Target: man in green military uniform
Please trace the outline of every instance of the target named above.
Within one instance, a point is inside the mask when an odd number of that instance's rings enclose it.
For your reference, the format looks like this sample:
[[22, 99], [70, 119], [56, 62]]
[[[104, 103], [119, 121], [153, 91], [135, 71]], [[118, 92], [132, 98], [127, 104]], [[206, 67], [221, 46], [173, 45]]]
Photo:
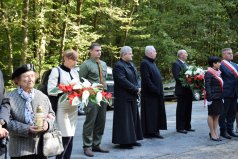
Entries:
[[[99, 106], [93, 103], [89, 102], [88, 106], [85, 109], [86, 118], [83, 127], [83, 142], [84, 154], [87, 156], [92, 157], [94, 156], [93, 151], [96, 152], [108, 153], [109, 151], [104, 149], [100, 147], [102, 136], [104, 132], [106, 116], [106, 112], [107, 106], [105, 102], [100, 102], [101, 106]], [[106, 82], [105, 84], [107, 73], [107, 66], [105, 62], [101, 60], [100, 61], [101, 53], [101, 48], [100, 44], [96, 43], [92, 43], [90, 47], [89, 48], [90, 55], [90, 59], [84, 61], [80, 67], [80, 73], [79, 71], [80, 76], [85, 78], [91, 82], [91, 84], [96, 83], [101, 83], [103, 86], [105, 91], [107, 89]]]

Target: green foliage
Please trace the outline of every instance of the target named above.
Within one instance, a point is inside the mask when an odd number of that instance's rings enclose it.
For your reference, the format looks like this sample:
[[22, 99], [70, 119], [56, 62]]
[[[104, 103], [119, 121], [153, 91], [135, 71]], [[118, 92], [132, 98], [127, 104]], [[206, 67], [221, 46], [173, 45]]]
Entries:
[[[119, 57], [118, 53], [121, 46], [128, 45], [133, 48], [133, 58], [139, 70], [140, 62], [144, 55], [144, 49], [146, 45], [154, 45], [158, 53], [156, 62], [166, 80], [171, 78], [171, 63], [177, 58], [176, 54], [179, 49], [186, 49], [189, 54], [188, 62], [197, 65], [206, 66], [207, 57], [212, 55], [221, 56], [220, 50], [225, 47], [231, 47], [236, 53], [238, 45], [238, 18], [237, 1], [233, 0], [212, 0], [208, 1], [204, 0], [145, 0], [141, 1], [135, 0], [73, 0], [69, 1], [63, 0], [32, 0], [29, 5], [28, 26], [28, 43], [26, 55], [27, 62], [31, 62], [35, 64], [40, 76], [43, 71], [58, 65], [61, 60], [61, 48], [65, 49], [72, 48], [78, 51], [80, 55], [79, 64], [88, 58], [88, 46], [93, 42], [98, 42], [103, 45], [102, 59], [107, 62], [108, 66], [112, 66]], [[21, 62], [21, 53], [23, 42], [22, 21], [23, 1], [5, 0], [0, 5], [0, 54], [2, 58], [0, 60], [0, 66], [7, 81], [11, 76], [9, 64], [16, 68]], [[8, 47], [12, 44], [12, 55]], [[11, 55], [14, 61], [10, 60]], [[12, 41], [7, 38], [10, 36]]]

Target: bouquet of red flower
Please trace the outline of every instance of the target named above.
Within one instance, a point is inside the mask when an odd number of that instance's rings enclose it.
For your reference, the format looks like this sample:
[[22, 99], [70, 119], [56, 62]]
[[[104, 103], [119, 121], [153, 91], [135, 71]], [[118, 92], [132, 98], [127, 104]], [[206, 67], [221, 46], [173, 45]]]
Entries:
[[101, 84], [95, 83], [92, 84], [87, 80], [83, 78], [84, 82], [83, 83], [79, 82], [76, 84], [71, 84], [67, 85], [63, 84], [59, 84], [58, 87], [56, 87], [50, 91], [50, 92], [54, 94], [59, 93], [63, 93], [63, 94], [59, 99], [60, 103], [65, 101], [68, 100], [71, 106], [77, 106], [81, 103], [82, 103], [86, 106], [87, 106], [89, 101], [90, 101], [100, 106], [100, 102], [102, 101], [107, 102], [110, 106], [112, 103], [112, 94], [107, 92], [105, 92], [103, 91], [103, 87]]
[[187, 70], [185, 70], [181, 71], [180, 76], [180, 78], [179, 78], [183, 86], [188, 87], [193, 91], [196, 89], [197, 90], [203, 91], [204, 89], [204, 76], [205, 72], [201, 67], [193, 66], [189, 66]]

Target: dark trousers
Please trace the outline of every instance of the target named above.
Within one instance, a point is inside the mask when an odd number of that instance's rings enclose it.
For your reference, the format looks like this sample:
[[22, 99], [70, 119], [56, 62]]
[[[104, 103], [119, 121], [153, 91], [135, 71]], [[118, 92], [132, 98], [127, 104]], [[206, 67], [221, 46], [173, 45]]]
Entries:
[[71, 157], [72, 150], [73, 144], [73, 137], [62, 137], [62, 139], [64, 150], [61, 154], [56, 156], [56, 159], [70, 159]]
[[177, 96], [177, 101], [176, 118], [176, 129], [179, 130], [186, 130], [191, 129], [191, 122], [192, 106], [192, 95], [185, 95], [183, 96]]
[[236, 110], [237, 98], [235, 97], [233, 98], [224, 98], [223, 111], [220, 116], [219, 119], [220, 132], [223, 133], [225, 132], [223, 131], [227, 131], [229, 132], [233, 131], [233, 125], [235, 120], [236, 114]]
[[29, 156], [15, 157], [11, 157], [11, 159], [47, 159], [47, 157], [38, 155], [27, 155]]
[[83, 146], [84, 148], [89, 147], [100, 145], [103, 133], [104, 133], [105, 124], [106, 118], [106, 114], [107, 106], [105, 102], [100, 102], [101, 106], [99, 106], [91, 102], [90, 101], [87, 107], [85, 107], [85, 111], [86, 117], [83, 127]]

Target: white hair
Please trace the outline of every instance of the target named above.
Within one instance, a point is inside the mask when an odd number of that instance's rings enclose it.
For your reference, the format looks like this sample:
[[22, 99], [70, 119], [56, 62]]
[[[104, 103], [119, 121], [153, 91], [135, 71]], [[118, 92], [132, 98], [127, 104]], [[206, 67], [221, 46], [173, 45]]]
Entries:
[[179, 50], [177, 53], [177, 57], [181, 57], [179, 56], [183, 53], [187, 53], [187, 51], [183, 49]]
[[151, 46], [146, 46], [145, 49], [145, 55], [148, 55], [150, 52], [155, 51], [155, 50], [154, 46], [150, 45]]
[[120, 51], [120, 55], [121, 57], [131, 52], [132, 52], [132, 48], [128, 46], [124, 46], [122, 47], [121, 47]]

